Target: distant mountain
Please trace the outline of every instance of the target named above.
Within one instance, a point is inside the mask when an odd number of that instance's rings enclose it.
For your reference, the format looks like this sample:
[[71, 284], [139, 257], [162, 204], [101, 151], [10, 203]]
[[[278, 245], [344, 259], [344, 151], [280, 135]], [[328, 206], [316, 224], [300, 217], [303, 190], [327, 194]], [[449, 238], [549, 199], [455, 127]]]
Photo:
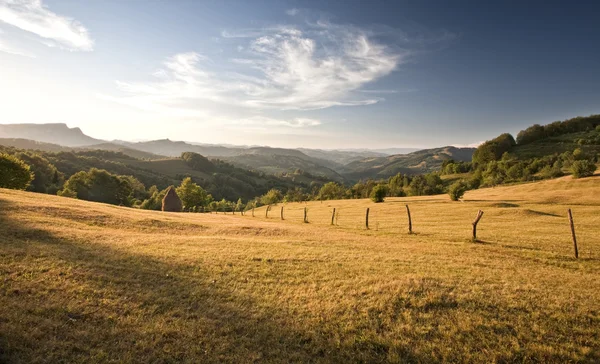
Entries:
[[340, 152], [347, 152], [362, 153], [366, 152], [375, 153], [386, 155], [408, 154], [422, 149], [416, 148], [391, 148], [369, 149], [362, 149], [341, 149]]
[[[309, 175], [341, 182], [363, 178], [382, 178], [400, 172], [414, 174], [432, 171], [439, 168], [444, 159], [469, 160], [474, 149], [447, 147], [402, 154], [414, 150], [410, 148], [392, 148], [375, 151], [364, 149], [328, 150], [301, 148], [297, 149], [203, 144], [165, 139], [139, 142], [131, 142], [116, 140], [109, 142], [87, 136], [78, 128], [70, 128], [65, 124], [12, 124], [0, 126], [0, 144], [25, 149], [34, 149], [51, 152], [68, 151], [72, 148], [79, 150], [102, 150], [118, 152], [130, 157], [145, 160], [156, 160], [168, 157], [180, 157], [183, 152], [194, 152], [213, 159], [222, 159], [238, 167], [247, 168], [266, 173], [284, 175], [304, 176]], [[393, 155], [386, 155], [391, 152], [397, 152]]]
[[334, 181], [343, 182], [343, 177], [334, 170], [342, 167], [342, 165], [328, 160], [311, 157], [298, 150], [292, 149], [261, 147], [256, 147], [241, 150], [238, 155], [221, 158], [237, 166], [244, 167], [272, 174], [278, 174], [295, 172], [297, 170], [301, 170], [315, 176], [319, 176], [327, 178]]
[[87, 136], [82, 132], [80, 128], [70, 128], [65, 124], [58, 123], [54, 124], [0, 124], [0, 138], [25, 139], [33, 140], [46, 143], [50, 143], [68, 147], [75, 147], [88, 146], [96, 144], [103, 143], [104, 141]]
[[83, 147], [68, 147], [56, 144], [40, 142], [28, 139], [8, 138], [0, 138], [0, 145], [10, 147], [28, 150], [35, 150], [47, 152], [66, 152], [73, 151], [96, 150], [102, 150], [119, 152], [131, 157], [139, 159], [145, 159], [152, 160], [165, 158], [165, 156], [158, 155], [146, 152], [125, 147], [121, 145], [110, 143], [104, 143]]
[[298, 148], [298, 150], [307, 155], [311, 157], [316, 158], [323, 160], [327, 160], [339, 164], [344, 165], [350, 163], [354, 161], [361, 160], [370, 157], [382, 157], [388, 154], [366, 150], [356, 151], [347, 150], [349, 151], [335, 150], [309, 149], [305, 148]]
[[417, 174], [426, 173], [439, 170], [444, 160], [452, 159], [456, 161], [471, 161], [475, 148], [459, 148], [448, 146], [446, 147], [422, 150], [407, 154], [401, 154], [375, 158], [369, 158], [347, 164], [339, 172], [350, 181], [367, 178], [386, 178], [400, 173], [407, 174]]
[[238, 154], [245, 149], [241, 147], [237, 148], [233, 148], [216, 145], [201, 145], [193, 144], [181, 141], [172, 141], [168, 139], [163, 139], [151, 141], [134, 143], [124, 142], [118, 142], [127, 147], [151, 153], [173, 157], [178, 157], [184, 152], [194, 152], [209, 157], [233, 156]]
[[67, 151], [71, 150], [71, 148], [59, 145], [58, 144], [46, 143], [33, 140], [18, 138], [0, 138], [0, 145], [10, 147], [21, 149], [30, 150], [37, 150], [47, 152], [60, 152]]

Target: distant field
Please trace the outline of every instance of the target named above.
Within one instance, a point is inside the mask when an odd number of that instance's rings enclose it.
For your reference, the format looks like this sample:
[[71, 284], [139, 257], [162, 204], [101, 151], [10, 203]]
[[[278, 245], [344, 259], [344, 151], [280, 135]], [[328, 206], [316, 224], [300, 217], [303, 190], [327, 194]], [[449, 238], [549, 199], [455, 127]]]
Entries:
[[[380, 205], [366, 200], [325, 201], [272, 206], [268, 219], [263, 207], [245, 215], [164, 213], [123, 208], [58, 197], [0, 189], [0, 362], [341, 362], [600, 362], [600, 176], [578, 180], [562, 179], [467, 192], [464, 202], [451, 202], [447, 195], [388, 199]], [[574, 259], [566, 209], [573, 209], [581, 259]], [[485, 212], [478, 228], [479, 243], [470, 242], [471, 222], [480, 208]], [[410, 205], [415, 234], [408, 235], [405, 204]], [[370, 208], [370, 230], [365, 229], [365, 209]], [[335, 226], [330, 226], [333, 207], [338, 213]], [[305, 206], [309, 223], [302, 223]], [[284, 221], [279, 217], [284, 206]]]

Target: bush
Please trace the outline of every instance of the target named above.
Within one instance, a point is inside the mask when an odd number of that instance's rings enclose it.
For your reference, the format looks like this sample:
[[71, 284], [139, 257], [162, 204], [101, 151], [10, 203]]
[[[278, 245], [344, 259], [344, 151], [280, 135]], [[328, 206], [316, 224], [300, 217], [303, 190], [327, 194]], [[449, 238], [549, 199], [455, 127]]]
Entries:
[[573, 162], [572, 167], [572, 173], [574, 178], [579, 178], [588, 177], [593, 175], [596, 169], [596, 165], [592, 161], [588, 160], [578, 160]]
[[384, 200], [388, 192], [388, 189], [386, 185], [381, 184], [374, 187], [370, 195], [371, 200], [375, 202], [376, 203], [384, 202]]
[[463, 181], [459, 181], [454, 183], [449, 187], [448, 193], [452, 201], [457, 201], [461, 198], [462, 198], [465, 192], [467, 191], [468, 187], [467, 183]]
[[29, 186], [34, 177], [32, 172], [30, 171], [30, 167], [21, 160], [13, 156], [6, 154], [0, 154], [0, 187], [5, 188], [23, 190]]

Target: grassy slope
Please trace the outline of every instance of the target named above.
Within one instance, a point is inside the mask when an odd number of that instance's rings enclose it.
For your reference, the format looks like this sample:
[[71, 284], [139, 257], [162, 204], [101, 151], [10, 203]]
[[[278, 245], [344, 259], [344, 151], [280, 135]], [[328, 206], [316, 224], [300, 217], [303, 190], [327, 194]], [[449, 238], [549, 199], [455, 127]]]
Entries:
[[[0, 362], [154, 362], [177, 361], [200, 362], [359, 362], [403, 361], [418, 362], [570, 361], [593, 362], [600, 361], [600, 240], [600, 176], [579, 180], [567, 177], [551, 181], [467, 192], [464, 202], [450, 202], [446, 196], [395, 198], [378, 205], [366, 200], [326, 201], [284, 205], [284, 222], [279, 219], [280, 206], [273, 207], [270, 218], [264, 219], [264, 208], [245, 216], [160, 213], [122, 208], [46, 195], [0, 190], [0, 328]], [[574, 260], [565, 211], [572, 206], [580, 244], [581, 259]], [[478, 230], [483, 243], [469, 243], [470, 223], [479, 209], [486, 211]], [[406, 234], [405, 202], [411, 206], [415, 235]], [[371, 231], [363, 229], [365, 207], [371, 207]], [[333, 206], [340, 212], [336, 226], [329, 226]], [[308, 207], [309, 224], [301, 223], [303, 207]]]
[[340, 172], [344, 176], [351, 180], [355, 180], [367, 178], [385, 178], [390, 177], [398, 173], [411, 174], [421, 174], [439, 170], [442, 164], [445, 160], [452, 159], [456, 161], [470, 161], [475, 148], [458, 148], [449, 146], [438, 148], [422, 150], [407, 154], [401, 154], [375, 158], [368, 158], [350, 163], [344, 166]]

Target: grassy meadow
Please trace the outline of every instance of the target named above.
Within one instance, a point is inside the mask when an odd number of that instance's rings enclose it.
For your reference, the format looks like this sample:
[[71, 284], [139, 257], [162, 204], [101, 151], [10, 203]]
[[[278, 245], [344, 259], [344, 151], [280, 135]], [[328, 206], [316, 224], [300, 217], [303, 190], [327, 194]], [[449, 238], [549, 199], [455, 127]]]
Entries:
[[[16, 363], [101, 362], [215, 362], [362, 362], [366, 363], [387, 362], [600, 362], [600, 176], [576, 180], [566, 177], [550, 181], [469, 191], [462, 202], [451, 202], [447, 195], [388, 199], [379, 205], [365, 199], [273, 205], [266, 219], [264, 206], [244, 215], [165, 213], [118, 207], [53, 196], [0, 189], [0, 362]], [[572, 208], [581, 258], [575, 260], [566, 209]], [[471, 223], [480, 208], [485, 213], [478, 227], [478, 243], [471, 242]], [[411, 207], [414, 234], [408, 235], [405, 203]], [[370, 208], [370, 230], [365, 229], [365, 208]], [[331, 226], [332, 208], [338, 213]], [[302, 223], [305, 207], [309, 223]]]

